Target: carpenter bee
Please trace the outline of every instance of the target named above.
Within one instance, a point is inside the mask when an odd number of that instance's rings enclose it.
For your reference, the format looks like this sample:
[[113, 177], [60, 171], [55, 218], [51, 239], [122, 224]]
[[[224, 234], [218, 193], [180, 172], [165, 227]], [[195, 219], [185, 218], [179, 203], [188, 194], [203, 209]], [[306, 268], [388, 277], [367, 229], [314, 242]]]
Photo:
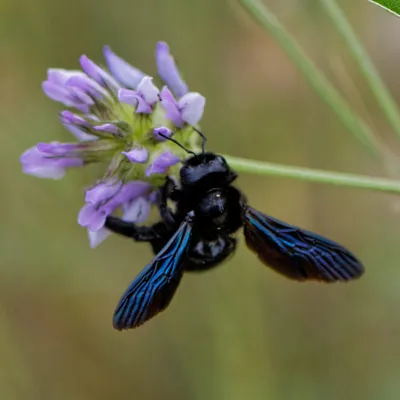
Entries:
[[[149, 242], [154, 250], [155, 256], [133, 281], [121, 298], [114, 314], [113, 324], [116, 329], [120, 330], [138, 327], [166, 308], [171, 301], [185, 271], [206, 271], [218, 265], [234, 252], [238, 242], [233, 234], [242, 227], [247, 245], [259, 258], [261, 262], [290, 279], [301, 281], [313, 280], [326, 282], [347, 281], [361, 276], [365, 270], [362, 265], [348, 249], [319, 235], [283, 222], [264, 214], [248, 205], [245, 196], [231, 184], [238, 177], [222, 156], [204, 150], [206, 137], [198, 130], [203, 139], [202, 152], [197, 154], [186, 149], [172, 138], [165, 137], [185, 149], [191, 156], [183, 162], [180, 172], [180, 181], [176, 183], [168, 178], [160, 191], [159, 209], [161, 220], [152, 226], [138, 226], [113, 216], [107, 217], [105, 226], [111, 231], [134, 239], [139, 242]], [[174, 210], [169, 207], [168, 201], [174, 202], [176, 206]]]

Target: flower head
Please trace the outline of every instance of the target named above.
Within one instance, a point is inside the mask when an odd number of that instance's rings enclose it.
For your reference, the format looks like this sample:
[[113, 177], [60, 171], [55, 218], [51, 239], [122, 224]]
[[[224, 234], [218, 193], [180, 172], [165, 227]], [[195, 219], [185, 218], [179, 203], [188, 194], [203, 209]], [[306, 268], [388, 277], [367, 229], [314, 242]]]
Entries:
[[81, 167], [89, 163], [105, 163], [109, 165], [96, 184], [86, 190], [85, 204], [79, 212], [78, 223], [88, 229], [91, 246], [95, 246], [110, 234], [104, 227], [106, 217], [120, 210], [124, 220], [142, 222], [147, 218], [151, 205], [159, 198], [154, 194], [163, 183], [161, 176], [178, 174], [177, 164], [188, 155], [183, 150], [166, 139], [173, 135], [189, 150], [198, 151], [199, 139], [193, 128], [201, 120], [206, 99], [198, 93], [189, 92], [188, 88], [181, 76], [167, 44], [161, 41], [156, 48], [156, 58], [158, 73], [165, 86], [158, 88], [151, 77], [128, 63], [113, 52], [108, 46], [103, 47], [107, 68], [101, 67], [85, 55], [80, 58], [81, 70], [48, 69], [47, 80], [42, 83], [43, 90], [48, 97], [64, 105], [66, 109], [60, 112], [60, 120], [78, 141], [71, 143], [40, 143], [24, 152], [21, 157], [22, 168], [25, 173], [43, 178], [61, 179], [69, 167]]

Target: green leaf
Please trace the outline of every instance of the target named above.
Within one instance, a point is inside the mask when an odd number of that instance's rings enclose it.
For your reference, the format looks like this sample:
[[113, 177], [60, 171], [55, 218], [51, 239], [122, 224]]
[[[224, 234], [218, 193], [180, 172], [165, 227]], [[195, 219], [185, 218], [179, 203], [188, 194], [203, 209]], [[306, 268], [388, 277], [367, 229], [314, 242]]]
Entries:
[[377, 5], [394, 14], [398, 16], [400, 16], [400, 0], [379, 0], [373, 1], [375, 0], [368, 0], [372, 3]]

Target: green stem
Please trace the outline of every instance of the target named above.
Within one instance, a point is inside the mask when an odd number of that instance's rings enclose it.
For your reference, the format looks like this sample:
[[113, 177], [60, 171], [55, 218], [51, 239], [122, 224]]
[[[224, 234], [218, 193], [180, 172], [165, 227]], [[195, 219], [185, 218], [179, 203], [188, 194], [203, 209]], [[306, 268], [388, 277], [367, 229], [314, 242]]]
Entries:
[[306, 181], [320, 183], [364, 189], [393, 193], [400, 193], [400, 182], [395, 180], [363, 176], [359, 175], [311, 169], [302, 167], [297, 167], [271, 163], [235, 157], [227, 155], [225, 157], [232, 168], [238, 172], [250, 173], [262, 175], [269, 175], [289, 178]]
[[297, 67], [303, 74], [309, 83], [315, 90], [336, 113], [339, 118], [349, 131], [367, 146], [372, 153], [379, 155], [379, 146], [370, 127], [352, 110], [347, 102], [327, 79], [323, 74], [307, 56], [300, 47], [293, 37], [279, 21], [275, 15], [259, 0], [239, 0], [259, 23], [263, 28], [267, 29], [274, 38], [285, 51]]
[[335, 0], [320, 0], [325, 7], [328, 14], [336, 27], [345, 40], [350, 51], [377, 100], [382, 109], [397, 135], [400, 135], [400, 113], [394, 100], [381, 78], [373, 63], [363, 47], [341, 9]]

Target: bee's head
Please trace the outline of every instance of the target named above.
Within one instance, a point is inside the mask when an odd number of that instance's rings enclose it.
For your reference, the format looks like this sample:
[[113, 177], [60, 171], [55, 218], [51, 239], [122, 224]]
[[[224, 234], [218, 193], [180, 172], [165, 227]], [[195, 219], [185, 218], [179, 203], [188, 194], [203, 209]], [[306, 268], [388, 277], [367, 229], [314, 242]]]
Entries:
[[192, 127], [193, 130], [199, 134], [202, 139], [202, 153], [196, 153], [186, 148], [172, 137], [168, 137], [160, 133], [159, 135], [173, 142], [185, 150], [188, 153], [193, 155], [184, 161], [180, 173], [181, 184], [183, 189], [190, 189], [190, 190], [194, 196], [200, 191], [207, 191], [211, 189], [227, 186], [237, 178], [237, 174], [233, 171], [232, 171], [224, 157], [210, 152], [205, 152], [205, 144], [207, 139], [203, 133], [196, 128]]
[[180, 176], [182, 188], [199, 189], [206, 190], [217, 187], [221, 187], [229, 185], [238, 176], [229, 166], [224, 157], [210, 152], [205, 152], [193, 156], [184, 161], [183, 165], [180, 171]]

